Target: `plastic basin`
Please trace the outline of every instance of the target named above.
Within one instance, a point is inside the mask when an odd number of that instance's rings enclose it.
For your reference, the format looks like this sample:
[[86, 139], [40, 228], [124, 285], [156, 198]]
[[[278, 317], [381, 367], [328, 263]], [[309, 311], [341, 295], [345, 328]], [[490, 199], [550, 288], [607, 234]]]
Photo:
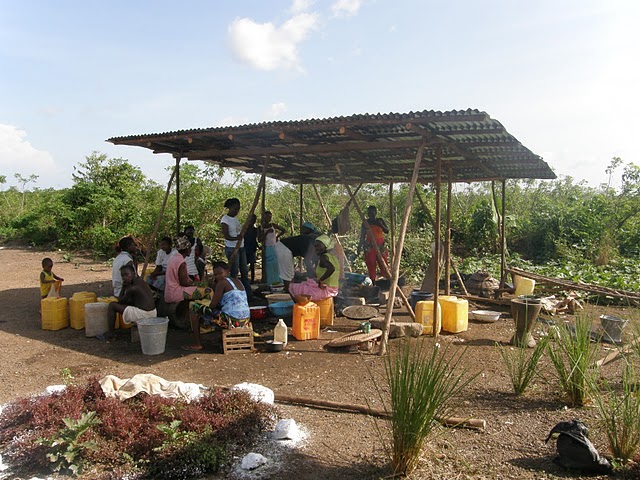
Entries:
[[282, 302], [277, 302], [269, 304], [269, 309], [274, 316], [291, 316], [293, 312], [294, 301], [280, 301]]

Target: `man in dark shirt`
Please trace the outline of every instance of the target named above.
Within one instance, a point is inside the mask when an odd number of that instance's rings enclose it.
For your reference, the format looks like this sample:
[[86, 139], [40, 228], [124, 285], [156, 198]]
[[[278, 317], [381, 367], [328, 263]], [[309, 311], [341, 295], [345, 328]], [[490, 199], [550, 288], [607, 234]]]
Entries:
[[293, 257], [303, 257], [306, 271], [309, 277], [315, 277], [315, 264], [317, 259], [314, 247], [315, 240], [319, 235], [314, 226], [309, 222], [305, 222], [301, 229], [301, 235], [281, 239], [276, 245], [280, 275], [285, 285], [285, 290], [288, 290], [288, 286], [293, 277]]

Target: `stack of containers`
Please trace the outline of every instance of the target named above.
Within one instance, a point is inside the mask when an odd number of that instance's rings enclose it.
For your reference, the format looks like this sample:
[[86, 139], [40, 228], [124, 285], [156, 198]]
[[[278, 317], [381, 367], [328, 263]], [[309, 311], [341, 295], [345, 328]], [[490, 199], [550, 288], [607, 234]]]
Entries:
[[92, 292], [76, 292], [69, 301], [70, 321], [71, 328], [78, 330], [85, 328], [85, 305], [89, 303], [94, 303], [97, 299], [96, 294]]
[[293, 308], [293, 327], [292, 332], [294, 337], [298, 340], [305, 340], [316, 339], [319, 337], [320, 325], [320, 309], [317, 304], [310, 302], [305, 304], [296, 303]]
[[42, 324], [41, 328], [44, 330], [59, 330], [69, 326], [68, 305], [67, 298], [63, 297], [49, 297], [41, 300], [41, 312]]

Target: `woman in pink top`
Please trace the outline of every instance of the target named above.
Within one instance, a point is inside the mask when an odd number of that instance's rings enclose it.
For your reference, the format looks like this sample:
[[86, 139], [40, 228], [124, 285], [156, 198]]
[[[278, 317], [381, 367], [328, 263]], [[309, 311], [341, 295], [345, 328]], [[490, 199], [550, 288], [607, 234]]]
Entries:
[[190, 253], [191, 249], [191, 244], [189, 240], [186, 236], [180, 236], [175, 241], [175, 248], [179, 252], [170, 258], [167, 265], [166, 278], [164, 297], [166, 303], [176, 303], [190, 299], [194, 300], [203, 298], [211, 295], [212, 290], [209, 288], [200, 288], [196, 287], [188, 276], [187, 267], [185, 259]]

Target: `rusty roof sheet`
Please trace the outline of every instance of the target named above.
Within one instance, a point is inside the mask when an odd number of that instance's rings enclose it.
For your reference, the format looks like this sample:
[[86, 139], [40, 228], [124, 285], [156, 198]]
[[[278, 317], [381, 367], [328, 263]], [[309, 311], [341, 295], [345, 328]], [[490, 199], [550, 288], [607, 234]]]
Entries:
[[[452, 182], [468, 182], [517, 178], [554, 179], [555, 174], [543, 159], [526, 148], [497, 121], [484, 112], [469, 109], [443, 112], [437, 111], [379, 114], [359, 114], [350, 116], [294, 121], [279, 121], [228, 127], [205, 128], [110, 138], [109, 142], [118, 145], [138, 146], [190, 160], [200, 160], [247, 172], [260, 174], [268, 157], [267, 177], [295, 184], [408, 182], [411, 177], [418, 148], [425, 141], [425, 148], [419, 174], [420, 183], [435, 182], [436, 149], [441, 148], [443, 180], [447, 180], [450, 173]], [[335, 165], [340, 165], [340, 175]]]

